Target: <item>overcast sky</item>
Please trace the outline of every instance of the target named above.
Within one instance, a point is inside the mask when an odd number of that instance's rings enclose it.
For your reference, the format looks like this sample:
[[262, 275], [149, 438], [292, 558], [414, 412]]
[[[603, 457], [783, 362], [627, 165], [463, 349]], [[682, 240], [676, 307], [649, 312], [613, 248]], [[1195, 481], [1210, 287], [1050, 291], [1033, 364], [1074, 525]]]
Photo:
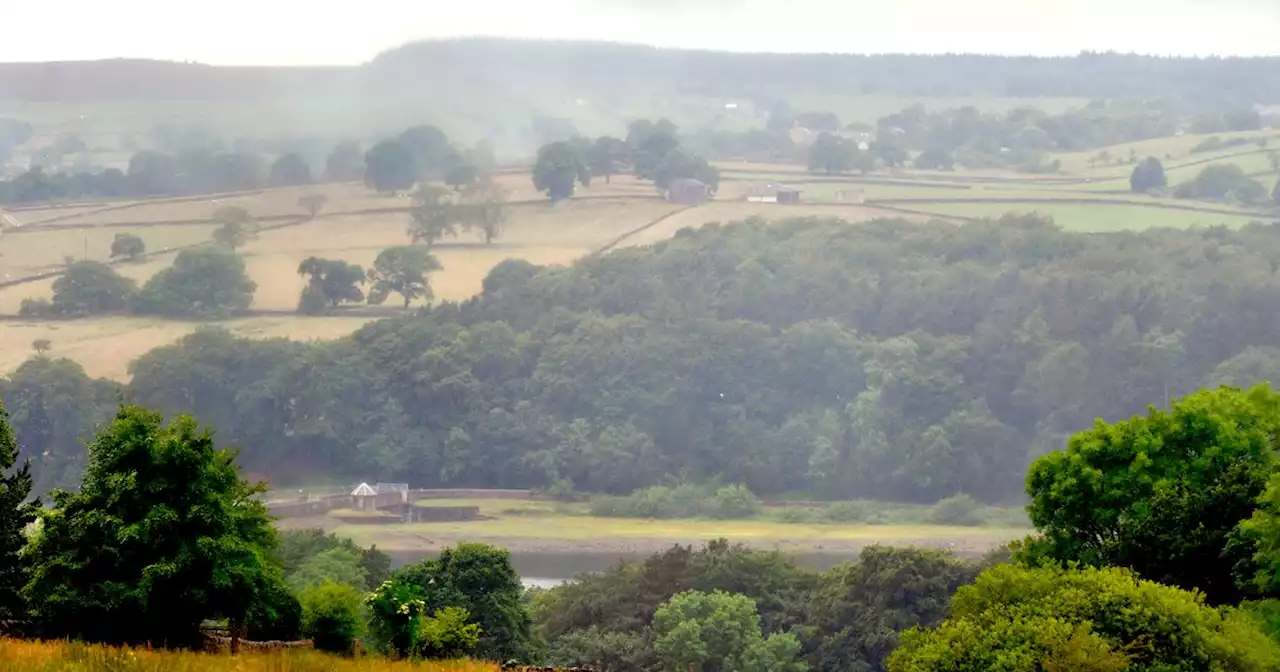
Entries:
[[6, 29], [0, 44], [0, 62], [139, 57], [244, 65], [354, 64], [367, 61], [381, 51], [415, 39], [484, 35], [517, 37], [593, 39], [740, 51], [899, 52], [967, 52], [1040, 55], [1073, 54], [1083, 50], [1113, 50], [1166, 55], [1280, 55], [1280, 0], [771, 0], [367, 0], [329, 3], [312, 0], [89, 0], [1, 0], [0, 22]]

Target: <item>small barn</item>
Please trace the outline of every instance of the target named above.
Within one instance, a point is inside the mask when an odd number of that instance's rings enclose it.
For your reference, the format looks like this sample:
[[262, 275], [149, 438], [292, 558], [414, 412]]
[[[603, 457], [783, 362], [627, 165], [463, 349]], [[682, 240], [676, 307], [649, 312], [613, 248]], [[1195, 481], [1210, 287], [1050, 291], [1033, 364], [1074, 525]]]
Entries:
[[667, 189], [667, 200], [672, 203], [687, 204], [699, 204], [708, 201], [711, 195], [710, 186], [698, 180], [687, 178], [681, 178], [673, 181]]
[[779, 204], [797, 204], [800, 202], [801, 190], [789, 188], [781, 189], [777, 192], [777, 198], [776, 202]]

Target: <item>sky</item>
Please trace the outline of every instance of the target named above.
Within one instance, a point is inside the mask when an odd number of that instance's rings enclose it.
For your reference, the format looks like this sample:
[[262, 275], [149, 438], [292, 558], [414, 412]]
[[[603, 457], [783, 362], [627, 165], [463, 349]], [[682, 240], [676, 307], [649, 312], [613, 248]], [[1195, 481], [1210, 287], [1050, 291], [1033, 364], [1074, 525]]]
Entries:
[[876, 53], [986, 53], [1024, 55], [1071, 55], [1087, 50], [1169, 55], [1280, 55], [1280, 0], [853, 0], [366, 0], [328, 3], [311, 0], [53, 0], [13, 2], [2, 11], [6, 35], [0, 41], [0, 62], [138, 57], [228, 65], [340, 65], [364, 63], [382, 51], [413, 40], [473, 36], [609, 40], [664, 46], [742, 51]]

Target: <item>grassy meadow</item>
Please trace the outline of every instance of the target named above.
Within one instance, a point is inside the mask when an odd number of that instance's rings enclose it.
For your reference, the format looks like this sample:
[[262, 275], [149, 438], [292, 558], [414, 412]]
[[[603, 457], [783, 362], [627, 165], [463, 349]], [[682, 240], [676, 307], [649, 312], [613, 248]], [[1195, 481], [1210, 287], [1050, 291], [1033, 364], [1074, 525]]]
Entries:
[[378, 658], [344, 659], [313, 651], [298, 650], [264, 653], [245, 653], [235, 656], [202, 653], [123, 648], [62, 642], [32, 642], [0, 638], [0, 672], [224, 672], [232, 669], [238, 672], [444, 672], [498, 672], [499, 666], [491, 663], [472, 661], [434, 661], [423, 663], [397, 662]]

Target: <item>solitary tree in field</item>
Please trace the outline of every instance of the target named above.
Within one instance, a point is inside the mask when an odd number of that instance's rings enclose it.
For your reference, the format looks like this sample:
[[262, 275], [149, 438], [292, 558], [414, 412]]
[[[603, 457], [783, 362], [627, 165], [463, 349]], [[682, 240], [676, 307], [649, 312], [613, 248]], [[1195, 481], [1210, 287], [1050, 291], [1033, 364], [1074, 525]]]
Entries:
[[424, 185], [415, 192], [411, 209], [409, 234], [414, 242], [424, 242], [429, 246], [446, 236], [457, 236], [459, 226], [466, 226], [464, 208], [454, 202], [454, 195], [447, 189], [434, 185]]
[[371, 285], [368, 295], [368, 303], [376, 305], [383, 304], [391, 293], [400, 294], [404, 300], [404, 308], [407, 310], [412, 300], [419, 298], [430, 300], [433, 295], [427, 276], [429, 272], [437, 271], [443, 268], [437, 259], [424, 247], [409, 245], [389, 248], [382, 251], [375, 260], [373, 268], [368, 271], [368, 279]]
[[8, 415], [0, 401], [0, 619], [15, 619], [25, 617], [24, 603], [19, 592], [26, 580], [20, 553], [26, 544], [24, 531], [27, 525], [35, 520], [38, 502], [27, 502], [34, 483], [28, 461], [18, 461], [18, 445], [8, 421]]
[[465, 226], [479, 229], [486, 244], [490, 244], [492, 240], [500, 235], [507, 218], [507, 192], [500, 184], [490, 181], [483, 181], [471, 185], [462, 191], [463, 202], [458, 206], [465, 209], [464, 214], [466, 219]]
[[413, 154], [405, 144], [396, 140], [388, 140], [378, 143], [365, 154], [365, 183], [380, 192], [396, 192], [411, 188], [418, 181]]
[[575, 182], [579, 182], [584, 186], [589, 186], [591, 175], [584, 158], [575, 146], [567, 141], [559, 141], [544, 146], [539, 149], [533, 173], [533, 179], [536, 190], [547, 193], [552, 202], [572, 197], [575, 189]]
[[50, 339], [37, 339], [32, 342], [32, 347], [38, 356], [43, 356], [51, 349], [52, 345]]
[[300, 197], [298, 201], [298, 205], [306, 210], [310, 218], [313, 219], [320, 213], [327, 204], [328, 198], [325, 194], [319, 193], [310, 193]]
[[300, 311], [308, 314], [318, 311], [308, 310], [314, 304], [308, 301], [309, 296], [322, 298], [320, 305], [335, 308], [342, 302], [362, 302], [365, 297], [360, 287], [366, 280], [364, 269], [359, 266], [342, 261], [310, 257], [302, 262], [298, 268], [299, 275], [309, 278], [309, 283], [303, 294]]
[[851, 142], [830, 133], [822, 133], [810, 147], [808, 158], [808, 167], [810, 171], [831, 174], [848, 172], [852, 167], [852, 161], [856, 148]]
[[111, 248], [111, 253], [110, 255], [112, 259], [122, 258], [134, 261], [138, 260], [146, 251], [145, 243], [142, 238], [134, 234], [128, 233], [117, 233], [114, 237]]
[[1154, 189], [1159, 189], [1167, 186], [1167, 178], [1162, 164], [1156, 157], [1148, 157], [1135, 167], [1130, 177], [1131, 191], [1135, 193], [1144, 193]]
[[200, 644], [200, 623], [207, 619], [229, 618], [234, 627], [252, 615], [283, 583], [270, 557], [275, 535], [266, 507], [253, 496], [261, 490], [241, 480], [232, 452], [216, 448], [210, 431], [200, 431], [193, 419], [184, 415], [165, 427], [159, 412], [125, 406], [88, 446], [89, 461], [79, 492], [54, 492], [54, 509], [42, 514], [43, 529], [23, 554], [32, 574], [23, 592], [45, 635], [97, 642], [191, 646]]
[[220, 226], [215, 229], [212, 236], [214, 241], [233, 250], [244, 245], [249, 241], [257, 237], [257, 233], [252, 216], [244, 208], [237, 206], [226, 206], [216, 211], [213, 216], [213, 221]]

